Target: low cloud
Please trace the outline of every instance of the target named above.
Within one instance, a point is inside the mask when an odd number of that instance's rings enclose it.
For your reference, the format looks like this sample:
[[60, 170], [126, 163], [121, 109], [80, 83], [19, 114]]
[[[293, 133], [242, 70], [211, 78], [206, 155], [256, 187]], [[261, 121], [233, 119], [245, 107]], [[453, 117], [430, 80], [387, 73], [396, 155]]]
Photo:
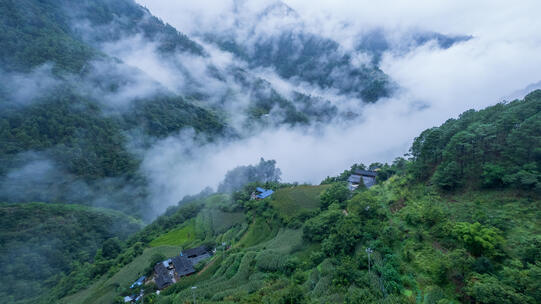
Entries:
[[[328, 175], [336, 175], [354, 163], [388, 162], [407, 152], [412, 141], [422, 130], [442, 123], [447, 119], [471, 108], [479, 109], [500, 101], [506, 96], [518, 96], [521, 89], [541, 81], [541, 40], [537, 32], [541, 22], [537, 15], [541, 5], [536, 1], [526, 1], [512, 6], [502, 1], [456, 1], [442, 4], [427, 0], [404, 3], [393, 1], [373, 2], [363, 1], [285, 0], [296, 12], [290, 11], [278, 1], [210, 1], [137, 0], [154, 14], [176, 27], [180, 31], [192, 35], [205, 49], [205, 56], [182, 53], [171, 54], [166, 58], [157, 52], [158, 45], [136, 34], [102, 44], [102, 51], [122, 62], [95, 62], [89, 67], [83, 87], [97, 95], [107, 104], [125, 108], [133, 99], [148, 97], [162, 91], [193, 97], [204, 106], [225, 108], [228, 123], [242, 135], [241, 139], [224, 138], [209, 142], [201, 139], [195, 132], [185, 130], [163, 139], [135, 138], [131, 144], [142, 159], [141, 173], [149, 180], [148, 189], [156, 215], [187, 195], [196, 194], [208, 186], [217, 187], [226, 172], [240, 165], [256, 164], [261, 157], [276, 160], [284, 181], [318, 183]], [[250, 69], [243, 60], [198, 39], [207, 32], [229, 35], [238, 41], [248, 40], [247, 45], [255, 43], [261, 36], [278, 34], [285, 29], [312, 33], [332, 39], [340, 45], [339, 52], [346, 52], [352, 56], [352, 63], [358, 67], [373, 60], [367, 50], [356, 50], [363, 36], [379, 28], [389, 43], [378, 62], [381, 68], [399, 87], [392, 96], [367, 105], [356, 97], [340, 93], [336, 88], [325, 89], [297, 78], [283, 79], [271, 68]], [[294, 101], [297, 92], [316, 97], [315, 101], [335, 105], [340, 115], [324, 124], [290, 127], [270, 123], [264, 128], [245, 128], [246, 110], [257, 98], [255, 93], [269, 93], [271, 87], [282, 96]], [[50, 160], [37, 157], [10, 171], [0, 184], [4, 192], [17, 187], [16, 181], [28, 188], [33, 184], [46, 195], [50, 180], [57, 179], [88, 193], [106, 186], [75, 183]], [[21, 84], [29, 90], [9, 91], [13, 99], [24, 103], [35, 98], [43, 89], [58, 85], [50, 66], [44, 66], [27, 75], [3, 74], [10, 83]], [[417, 43], [411, 33], [427, 32], [473, 37], [443, 49], [435, 39]], [[104, 75], [117, 75], [123, 82], [114, 90], [108, 90], [110, 82], [96, 82]], [[260, 92], [249, 89], [259, 77], [270, 84]], [[269, 121], [279, 122], [283, 111], [276, 106], [270, 110]], [[346, 84], [352, 79], [338, 69], [331, 77]], [[95, 193], [94, 204], [102, 205], [112, 198]], [[266, 17], [261, 14], [269, 7], [279, 7]], [[105, 184], [119, 185], [122, 181], [104, 179]], [[55, 183], [51, 187], [60, 187], [63, 183]], [[119, 193], [134, 190], [122, 188]]]
[[[400, 4], [393, 1], [373, 2], [285, 0], [287, 4], [297, 11], [308, 31], [334, 39], [346, 50], [351, 50], [361, 64], [367, 60], [366, 53], [354, 51], [362, 35], [379, 28], [391, 44], [383, 55], [379, 67], [396, 82], [399, 88], [392, 97], [367, 105], [352, 97], [339, 94], [336, 90], [325, 90], [300, 81], [283, 80], [271, 70], [260, 69], [252, 72], [271, 83], [284, 97], [293, 91], [322, 97], [334, 104], [342, 105], [341, 111], [347, 112], [348, 108], [358, 116], [352, 121], [335, 120], [330, 124], [316, 128], [273, 128], [265, 130], [260, 134], [239, 140], [193, 146], [191, 137], [185, 134], [172, 136], [156, 144], [145, 156], [145, 168], [159, 193], [157, 205], [174, 203], [184, 195], [196, 193], [208, 185], [215, 187], [227, 171], [238, 165], [255, 164], [260, 157], [277, 160], [277, 166], [282, 169], [284, 181], [319, 182], [326, 176], [337, 174], [357, 161], [365, 163], [391, 161], [407, 152], [412, 141], [422, 130], [438, 125], [470, 108], [479, 109], [501, 101], [507, 96], [541, 80], [541, 41], [536, 32], [541, 22], [536, 13], [541, 7], [537, 1], [528, 1], [509, 7], [508, 2], [496, 1], [437, 3], [430, 1], [417, 1]], [[191, 34], [214, 30], [217, 24], [233, 35], [237, 35], [235, 20], [252, 20], [257, 25], [256, 13], [275, 1], [221, 1], [213, 6], [207, 1], [192, 3], [164, 0], [156, 1], [138, 0], [154, 13], [181, 31]], [[418, 44], [410, 33], [417, 31], [473, 37], [443, 48], [436, 39]], [[262, 32], [269, 33], [293, 23], [289, 21], [284, 24], [274, 24]], [[250, 8], [240, 12], [246, 5]]]
[[[12, 159], [11, 166], [4, 175], [0, 177], [0, 201], [17, 203], [24, 202], [40, 202], [78, 204], [90, 205], [96, 207], [100, 207], [118, 209], [123, 206], [125, 213], [140, 216], [146, 220], [153, 219], [146, 204], [147, 196], [145, 185], [141, 183], [137, 184], [134, 180], [129, 181], [122, 177], [106, 178], [95, 180], [86, 180], [69, 173], [56, 161], [51, 158], [46, 151], [28, 151], [17, 155]], [[130, 202], [130, 204], [119, 205], [118, 202]]]
[[35, 68], [31, 71], [27, 73], [19, 72], [7, 72], [0, 70], [0, 96], [3, 96], [5, 100], [10, 102], [15, 105], [22, 106], [29, 105], [35, 102], [40, 97], [58, 87], [63, 81], [53, 74], [53, 64], [45, 64]]
[[235, 141], [223, 141], [216, 143], [198, 143], [192, 132], [186, 132], [172, 136], [158, 142], [145, 153], [142, 169], [151, 182], [153, 205], [156, 210], [163, 210], [168, 206], [177, 202], [185, 195], [195, 194], [209, 186], [216, 188], [226, 172], [239, 165], [256, 164], [260, 157], [276, 160], [282, 172], [282, 180], [288, 182], [299, 182], [318, 183], [329, 175], [336, 175], [354, 163], [362, 162], [367, 164], [378, 161], [388, 161], [407, 152], [411, 141], [411, 134], [418, 134], [425, 127], [423, 122], [432, 114], [428, 111], [419, 109], [419, 104], [407, 104], [401, 99], [388, 99], [377, 104], [367, 105], [361, 118], [356, 121], [331, 124], [315, 129], [281, 127], [265, 130], [254, 136]]

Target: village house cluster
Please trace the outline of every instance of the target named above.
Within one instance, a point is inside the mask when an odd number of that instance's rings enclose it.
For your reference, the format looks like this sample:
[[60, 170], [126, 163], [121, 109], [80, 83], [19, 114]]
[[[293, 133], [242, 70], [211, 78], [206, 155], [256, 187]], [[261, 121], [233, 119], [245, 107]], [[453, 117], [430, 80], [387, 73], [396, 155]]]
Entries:
[[185, 250], [181, 252], [179, 256], [174, 257], [158, 263], [154, 266], [154, 279], [158, 289], [163, 289], [172, 284], [178, 281], [181, 277], [188, 276], [196, 272], [194, 267], [199, 261], [212, 257], [212, 252], [205, 246], [201, 246], [199, 247]]
[[[175, 283], [183, 277], [188, 276], [196, 272], [194, 266], [201, 261], [211, 257], [215, 251], [206, 246], [201, 246], [194, 248], [188, 249], [181, 251], [179, 255], [160, 262], [155, 265], [153, 275], [149, 280], [145, 275], [141, 277], [130, 286], [130, 289], [140, 286], [147, 282], [154, 281], [159, 291]], [[124, 297], [124, 302], [138, 302], [143, 296], [143, 291], [141, 290], [140, 294], [136, 294]]]
[[361, 183], [367, 188], [369, 188], [376, 184], [376, 179], [377, 173], [376, 171], [362, 170], [353, 170], [353, 172], [348, 179], [349, 185], [350, 190], [354, 190], [358, 188]]

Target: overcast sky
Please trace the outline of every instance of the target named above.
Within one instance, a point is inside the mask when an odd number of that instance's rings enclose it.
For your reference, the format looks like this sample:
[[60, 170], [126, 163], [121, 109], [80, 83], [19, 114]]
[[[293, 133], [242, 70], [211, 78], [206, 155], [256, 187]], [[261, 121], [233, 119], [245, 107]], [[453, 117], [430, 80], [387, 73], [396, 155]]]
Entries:
[[[174, 192], [173, 197], [179, 196], [186, 191], [174, 189], [200, 189], [205, 183], [215, 186], [227, 170], [237, 165], [254, 164], [261, 157], [276, 159], [286, 181], [317, 182], [327, 175], [335, 175], [356, 162], [389, 161], [406, 153], [414, 137], [427, 128], [438, 125], [468, 109], [480, 109], [501, 101], [506, 97], [514, 96], [528, 85], [541, 82], [541, 19], [538, 15], [541, 10], [541, 1], [407, 1], [285, 0], [297, 12], [307, 30], [336, 40], [346, 49], [350, 49], [359, 35], [375, 28], [383, 29], [391, 37], [401, 38], [405, 32], [414, 30], [436, 32], [452, 35], [472, 35], [472, 39], [445, 49], [429, 44], [413, 49], [408, 54], [386, 53], [379, 67], [402, 88], [392, 98], [364, 107], [362, 117], [348, 129], [331, 125], [316, 135], [298, 130], [285, 129], [269, 130], [262, 136], [233, 143], [225, 143], [204, 150], [198, 155], [205, 156], [188, 162], [174, 143], [186, 142], [185, 135], [179, 135], [156, 145], [145, 162], [161, 192]], [[154, 14], [183, 32], [194, 37], [199, 33], [228, 30], [235, 26], [234, 19], [244, 25], [259, 22], [257, 12], [270, 4], [272, 0], [252, 1], [214, 0], [183, 1], [175, 0], [137, 0]], [[283, 26], [299, 26], [294, 19], [285, 18], [281, 21], [266, 22], [259, 30], [271, 32]], [[186, 180], [177, 172], [190, 172], [193, 178]], [[197, 178], [197, 172], [214, 172], [204, 178]]]

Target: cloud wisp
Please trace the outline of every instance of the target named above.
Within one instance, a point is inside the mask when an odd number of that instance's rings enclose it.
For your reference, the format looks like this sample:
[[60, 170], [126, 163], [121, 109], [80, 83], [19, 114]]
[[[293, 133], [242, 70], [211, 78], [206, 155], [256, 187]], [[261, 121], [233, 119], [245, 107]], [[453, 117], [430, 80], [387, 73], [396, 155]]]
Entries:
[[[274, 23], [278, 18], [268, 17], [262, 21], [256, 20], [267, 7], [280, 2], [274, 1], [211, 1], [185, 2], [162, 0], [137, 0], [152, 12], [181, 31], [194, 35], [214, 31], [223, 31], [238, 39], [249, 39], [263, 35], [269, 35], [286, 27], [304, 27], [307, 31], [320, 34], [336, 41], [346, 50], [353, 50], [364, 34], [379, 28], [392, 45], [381, 57], [380, 68], [396, 82], [400, 88], [391, 98], [380, 100], [376, 104], [364, 105], [350, 96], [341, 95], [335, 91], [316, 88], [306, 83], [284, 80], [271, 70], [260, 69], [252, 72], [267, 80], [284, 95], [294, 90], [323, 97], [334, 104], [340, 104], [360, 115], [352, 122], [335, 121], [317, 130], [285, 127], [267, 129], [256, 136], [250, 136], [239, 141], [197, 146], [197, 152], [186, 153], [186, 148], [192, 141], [187, 134], [176, 135], [159, 142], [146, 154], [145, 167], [159, 192], [166, 195], [158, 201], [172, 203], [183, 195], [194, 193], [209, 185], [216, 186], [227, 170], [239, 165], [254, 163], [261, 157], [277, 160], [277, 165], [283, 170], [283, 180], [316, 183], [327, 175], [335, 174], [357, 162], [390, 161], [406, 152], [412, 140], [422, 130], [439, 124], [470, 108], [479, 109], [500, 101], [504, 97], [541, 79], [541, 58], [535, 54], [541, 53], [541, 40], [535, 30], [541, 22], [534, 13], [541, 8], [536, 1], [527, 1], [509, 8], [509, 4], [501, 1], [483, 1], [479, 2], [457, 1], [445, 4], [423, 1], [404, 4], [388, 1], [378, 4], [371, 2], [286, 0], [285, 3], [296, 11], [301, 21], [289, 13], [284, 23]], [[398, 47], [414, 44], [408, 40], [412, 31], [438, 32], [455, 35], [472, 35], [472, 39], [443, 48], [435, 41], [428, 41], [404, 51]], [[367, 55], [362, 51], [352, 51], [364, 61]], [[250, 31], [238, 31], [242, 24], [250, 25]]]
[[[184, 196], [197, 193], [208, 186], [216, 187], [228, 170], [240, 165], [255, 164], [260, 158], [275, 159], [283, 173], [283, 181], [317, 183], [327, 176], [337, 174], [352, 164], [390, 161], [406, 153], [414, 137], [424, 129], [434, 126], [471, 108], [479, 109], [500, 101], [506, 96], [519, 96], [522, 89], [541, 80], [541, 39], [537, 32], [541, 22], [536, 13], [541, 9], [539, 1], [525, 1], [510, 7], [505, 1], [456, 1], [442, 4], [426, 0], [402, 3], [387, 0], [377, 3], [365, 1], [287, 0], [283, 2], [272, 0], [250, 1], [236, 0], [212, 1], [136, 0], [156, 15], [203, 46], [204, 55], [187, 52], [160, 54], [158, 43], [139, 34], [130, 33], [118, 40], [104, 42], [98, 46], [108, 57], [119, 58], [118, 62], [94, 62], [81, 80], [80, 87], [110, 107], [128, 109], [131, 101], [164, 92], [189, 98], [204, 106], [224, 110], [229, 125], [238, 131], [239, 137], [217, 139], [211, 142], [204, 141], [192, 131], [184, 130], [161, 139], [147, 138], [133, 140], [145, 142], [145, 147], [132, 142], [134, 152], [142, 158], [141, 172], [148, 180], [153, 205], [156, 213], [177, 202]], [[319, 57], [316, 63], [324, 66], [328, 61], [347, 54], [353, 67], [359, 67], [374, 62], [373, 54], [359, 46], [365, 37], [382, 38], [386, 44], [377, 61], [378, 67], [396, 83], [398, 88], [392, 96], [368, 105], [354, 95], [316, 85], [297, 77], [282, 78], [274, 66], [253, 67], [241, 56], [222, 50], [204, 38], [208, 34], [218, 34], [245, 45], [249, 57], [260, 39], [281, 35], [284, 31], [306, 33], [334, 41], [338, 46], [335, 54]], [[303, 127], [280, 125], [284, 115], [284, 109], [274, 104], [262, 118], [262, 126], [246, 128], [247, 110], [262, 97], [272, 99], [274, 92], [292, 102], [298, 112], [306, 111], [298, 104], [298, 93], [315, 97], [308, 102], [316, 109], [336, 110], [339, 115], [323, 123]], [[57, 85], [58, 79], [52, 76], [50, 66], [46, 65], [27, 75], [7, 75], [9, 81], [15, 81], [29, 88], [10, 98], [24, 102], [35, 98], [32, 94]], [[43, 173], [37, 182], [46, 186], [50, 176], [60, 174], [51, 162], [39, 159], [10, 173], [10, 179], [17, 180], [31, 169]], [[414, 33], [440, 33], [473, 37], [443, 48], [436, 39], [416, 40]], [[335, 69], [327, 75], [332, 81], [350, 85], [351, 80], [345, 70]], [[108, 92], [109, 82], [100, 87], [103, 75], [113, 75], [120, 83], [115, 91]], [[334, 107], [323, 107], [327, 102]]]

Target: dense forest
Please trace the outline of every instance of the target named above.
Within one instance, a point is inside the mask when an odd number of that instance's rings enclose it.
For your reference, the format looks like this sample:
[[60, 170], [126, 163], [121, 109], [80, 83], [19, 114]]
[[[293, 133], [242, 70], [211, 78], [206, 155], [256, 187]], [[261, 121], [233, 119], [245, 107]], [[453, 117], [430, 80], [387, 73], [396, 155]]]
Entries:
[[[188, 37], [133, 0], [0, 0], [0, 225], [0, 269], [3, 275], [0, 296], [5, 303], [123, 303], [126, 296], [143, 294], [143, 303], [222, 303], [405, 303], [440, 304], [463, 303], [541, 303], [541, 90], [531, 92], [521, 100], [502, 102], [478, 111], [470, 110], [422, 132], [412, 143], [409, 153], [389, 163], [355, 164], [338, 175], [325, 178], [319, 185], [282, 182], [277, 161], [261, 158], [258, 164], [239, 166], [227, 172], [215, 191], [208, 188], [195, 195], [158, 203], [169, 208], [157, 210], [150, 174], [144, 168], [145, 155], [157, 144], [174, 138], [184, 148], [194, 144], [210, 150], [276, 130], [321, 134], [325, 126], [348, 128], [363, 121], [364, 103], [376, 103], [401, 90], [379, 67], [384, 53], [392, 50], [395, 56], [430, 42], [429, 47], [444, 49], [473, 37], [412, 31], [409, 43], [393, 50], [394, 40], [379, 29], [356, 38], [350, 47], [369, 57], [358, 59], [355, 52], [322, 34], [308, 32], [294, 11], [281, 2], [260, 11], [256, 23], [274, 14], [295, 20], [278, 31], [259, 32], [250, 40], [237, 39], [236, 30], [255, 32], [258, 25], [234, 19], [237, 27]], [[152, 278], [155, 264], [199, 245], [215, 250], [211, 258], [194, 265], [195, 273], [158, 292], [152, 279], [135, 288], [131, 284], [142, 275]], [[377, 185], [352, 190], [347, 183], [350, 175], [358, 169], [377, 171]], [[130, 50], [160, 66], [157, 72], [128, 62]], [[186, 148], [185, 157], [197, 157], [199, 150]], [[273, 194], [256, 200], [261, 188]], [[261, 74], [272, 70], [268, 79]]]
[[[510, 143], [515, 151], [523, 147], [535, 152], [541, 144], [531, 125], [539, 113], [541, 102], [540, 91], [534, 91], [523, 99], [496, 105], [480, 111], [468, 111], [438, 127], [423, 132], [413, 143], [409, 159], [398, 158], [391, 164], [356, 164], [338, 176], [325, 179], [319, 186], [280, 183], [276, 180], [250, 183], [232, 194], [203, 193], [196, 197], [187, 197], [179, 206], [170, 208], [166, 213], [129, 240], [124, 254], [132, 256], [135, 244], [141, 248], [137, 258], [111, 268], [108, 276], [93, 279], [86, 289], [67, 296], [61, 302], [76, 303], [122, 302], [122, 296], [138, 293], [128, 286], [142, 274], [152, 275], [152, 265], [161, 259], [176, 255], [175, 251], [204, 244], [219, 250], [211, 259], [196, 266], [198, 274], [184, 278], [156, 295], [156, 285], [150, 282], [142, 286], [147, 303], [187, 303], [194, 297], [190, 286], [197, 286], [196, 295], [198, 303], [536, 303], [540, 302], [541, 250], [539, 214], [541, 199], [537, 186], [516, 179], [497, 185], [487, 182], [486, 164], [501, 166], [511, 177], [525, 169], [538, 182], [540, 159], [534, 154], [515, 159], [505, 151]], [[475, 154], [451, 154], [470, 150], [458, 149], [456, 136], [466, 131], [476, 135], [492, 127], [499, 140], [492, 140], [490, 145], [471, 139], [468, 143], [475, 144]], [[378, 171], [378, 184], [368, 189], [362, 186], [352, 192], [345, 181], [354, 169], [369, 169]], [[440, 182], [439, 166], [454, 160], [464, 173], [453, 176], [454, 188]], [[440, 135], [437, 146], [443, 157], [431, 159], [433, 151], [424, 146], [427, 133]], [[276, 191], [271, 197], [261, 200], [250, 199], [257, 186]], [[229, 172], [229, 184], [250, 171], [250, 166]], [[479, 157], [475, 162], [465, 157]]]
[[[1, 20], [0, 40], [3, 46], [0, 56], [1, 69], [4, 81], [0, 85], [0, 201], [13, 202], [43, 201], [57, 203], [76, 203], [116, 209], [141, 218], [148, 212], [147, 181], [138, 172], [141, 160], [128, 147], [134, 135], [161, 138], [184, 129], [192, 129], [209, 139], [234, 132], [228, 131], [222, 115], [213, 110], [196, 105], [184, 98], [159, 87], [153, 95], [133, 98], [128, 109], [118, 110], [106, 96], [115, 94], [134, 81], [123, 72], [117, 60], [110, 58], [100, 50], [100, 43], [117, 40], [128, 34], [139, 34], [156, 43], [164, 56], [173, 52], [187, 52], [203, 56], [203, 50], [200, 46], [150, 14], [132, 1], [86, 1], [74, 3], [66, 1], [0, 1], [0, 8], [7, 13]], [[89, 23], [95, 31], [91, 33], [73, 24], [75, 19]], [[110, 70], [100, 71], [100, 65], [111, 66]], [[14, 91], [14, 86], [22, 86], [23, 92]], [[117, 24], [119, 13], [124, 23]], [[39, 85], [23, 86], [35, 82]], [[132, 70], [136, 75], [142, 71]]]
[[[140, 173], [142, 157], [137, 151], [145, 150], [154, 141], [174, 135], [184, 130], [194, 130], [196, 141], [205, 142], [236, 139], [253, 135], [265, 128], [283, 126], [294, 127], [326, 124], [337, 118], [350, 119], [357, 116], [349, 112], [341, 114], [337, 107], [324, 98], [294, 91], [290, 97], [282, 94], [269, 82], [258, 77], [245, 68], [235, 66], [219, 69], [211, 63], [204, 67], [211, 82], [223, 82], [224, 96], [215, 96], [198, 80], [191, 75], [192, 71], [178, 57], [207, 61], [209, 56], [202, 46], [154, 16], [149, 11], [132, 0], [112, 1], [22, 1], [0, 0], [0, 10], [7, 12], [0, 20], [0, 39], [3, 47], [0, 53], [0, 184], [0, 201], [13, 202], [43, 201], [57, 203], [74, 203], [111, 208], [148, 220], [148, 180]], [[143, 44], [154, 47], [157, 58], [174, 67], [185, 81], [181, 94], [157, 82], [143, 71], [128, 66], [107, 49], [107, 45], [123, 45], [124, 39], [140, 39]], [[253, 66], [276, 64], [279, 71], [292, 68], [285, 77], [306, 69], [312, 57], [322, 57], [325, 52], [331, 52], [335, 58], [324, 70], [348, 68], [349, 57], [339, 52], [337, 42], [313, 36], [301, 36], [315, 46], [329, 46], [315, 54], [307, 53], [296, 59], [291, 57], [284, 63], [261, 47], [256, 57], [243, 59], [251, 62], [256, 58], [268, 58], [265, 63], [253, 62]], [[372, 79], [382, 79], [380, 85], [387, 87], [385, 75], [375, 67], [349, 72], [356, 82], [348, 87], [349, 92], [356, 86], [372, 86]], [[339, 86], [321, 75], [306, 80], [325, 87]], [[376, 89], [375, 95], [366, 99], [371, 101], [390, 94]], [[289, 53], [294, 45], [284, 45], [280, 53]]]
[[541, 91], [534, 91], [528, 95], [521, 101], [517, 100], [507, 104], [501, 103], [478, 112], [471, 110], [460, 115], [459, 119], [451, 119], [441, 126], [429, 129], [416, 138], [411, 149], [411, 155], [414, 161], [412, 170], [412, 174], [421, 180], [425, 180], [430, 177], [433, 183], [445, 190], [451, 190], [465, 186], [476, 188], [495, 188], [510, 187], [541, 192], [541, 123]]
[[[20, 1], [2, 0], [0, 4], [0, 8], [4, 13], [0, 21], [0, 37], [3, 47], [0, 53], [0, 61], [2, 69], [9, 70], [28, 70], [41, 64], [53, 62], [57, 72], [84, 72], [84, 67], [91, 60], [105, 55], [99, 51], [99, 43], [118, 40], [124, 35], [140, 33], [147, 38], [159, 43], [159, 49], [166, 54], [177, 51], [203, 54], [203, 48], [169, 25], [150, 15], [148, 11], [129, 0], [113, 1], [102, 0], [98, 1], [55, 1], [47, 0], [43, 1], [25, 0]], [[83, 24], [73, 27], [74, 19], [83, 23], [88, 22], [83, 29]]]
[[52, 288], [64, 278], [65, 274], [85, 263], [96, 263], [94, 256], [103, 248], [110, 255], [114, 254], [114, 250], [122, 250], [110, 244], [118, 243], [142, 228], [142, 223], [119, 212], [103, 209], [97, 209], [75, 205], [69, 205], [34, 203], [20, 204], [8, 204], [2, 203], [0, 207], [0, 242], [2, 246], [0, 253], [0, 268], [3, 274], [3, 283], [0, 289], [0, 294], [6, 303], [35, 303]]
[[[287, 79], [296, 78], [315, 84], [323, 88], [337, 88], [342, 94], [351, 94], [360, 98], [367, 102], [374, 102], [383, 97], [390, 97], [394, 88], [391, 80], [376, 66], [368, 64], [358, 68], [353, 68], [351, 63], [352, 59], [350, 55], [341, 52], [337, 43], [329, 39], [306, 33], [292, 31], [282, 33], [278, 36], [260, 37], [254, 45], [243, 45], [243, 42], [235, 42], [231, 36], [221, 37], [211, 34], [206, 35], [206, 39], [211, 42], [216, 43], [224, 50], [234, 53], [254, 67], [273, 67], [279, 75]], [[339, 69], [342, 77], [337, 78], [329, 77]]]

